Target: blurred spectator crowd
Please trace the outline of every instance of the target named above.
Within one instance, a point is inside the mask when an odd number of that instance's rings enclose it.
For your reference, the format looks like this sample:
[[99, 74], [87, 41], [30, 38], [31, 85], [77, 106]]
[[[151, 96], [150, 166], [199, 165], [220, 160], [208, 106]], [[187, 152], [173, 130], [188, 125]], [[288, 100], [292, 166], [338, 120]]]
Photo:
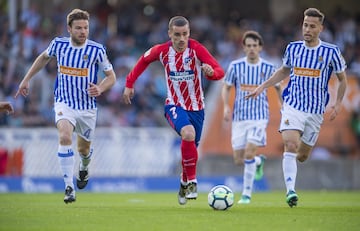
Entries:
[[[167, 41], [168, 20], [177, 13], [165, 8], [148, 8], [131, 3], [122, 5], [118, 8], [110, 7], [104, 3], [93, 9], [87, 9], [91, 15], [90, 26], [90, 38], [105, 45], [110, 59], [117, 75], [117, 83], [112, 89], [98, 98], [99, 113], [97, 126], [162, 126], [166, 123], [163, 114], [163, 103], [166, 96], [166, 86], [162, 68], [159, 63], [151, 65], [138, 80], [135, 89], [136, 95], [131, 106], [123, 104], [122, 95], [126, 76], [142, 53], [155, 44]], [[22, 78], [34, 60], [48, 45], [52, 38], [56, 36], [68, 36], [66, 25], [66, 16], [70, 10], [60, 5], [50, 9], [46, 9], [46, 14], [42, 13], [39, 5], [31, 4], [29, 8], [21, 11], [18, 16], [18, 25], [15, 31], [10, 31], [8, 15], [0, 13], [0, 99], [11, 101], [16, 112], [10, 116], [0, 114], [0, 126], [22, 127], [33, 126], [54, 126], [54, 117], [52, 108], [53, 102], [53, 86], [56, 75], [56, 62], [52, 61], [32, 80], [30, 94], [27, 98], [19, 97], [15, 101], [13, 97]], [[206, 6], [202, 6], [201, 10], [195, 9], [184, 14], [190, 21], [192, 37], [202, 42], [218, 60], [225, 70], [230, 61], [243, 55], [241, 44], [241, 39], [243, 32], [249, 29], [259, 31], [263, 36], [265, 43], [262, 56], [280, 67], [283, 51], [287, 43], [294, 40], [302, 39], [301, 33], [302, 11], [295, 17], [283, 23], [274, 23], [270, 20], [247, 18], [222, 19], [208, 14]], [[326, 15], [326, 21], [325, 28], [321, 35], [323, 40], [337, 44], [342, 51], [348, 66], [348, 73], [352, 74], [360, 79], [360, 15], [353, 16], [341, 10], [331, 15]], [[203, 85], [206, 90], [210, 89], [211, 82], [204, 80]]]

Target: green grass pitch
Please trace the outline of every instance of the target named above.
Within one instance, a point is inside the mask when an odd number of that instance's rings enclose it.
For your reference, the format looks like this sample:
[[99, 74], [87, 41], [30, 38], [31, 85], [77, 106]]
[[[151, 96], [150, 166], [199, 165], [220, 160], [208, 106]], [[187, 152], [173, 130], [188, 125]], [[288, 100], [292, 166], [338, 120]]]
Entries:
[[254, 193], [250, 205], [237, 205], [236, 201], [240, 198], [236, 193], [235, 203], [228, 211], [214, 211], [207, 205], [207, 196], [204, 192], [200, 194], [197, 200], [189, 201], [184, 207], [177, 204], [176, 192], [168, 193], [84, 193], [77, 191], [77, 202], [70, 204], [66, 204], [62, 201], [63, 193], [45, 194], [26, 194], [18, 193], [0, 194], [0, 229], [5, 231], [18, 230], [24, 231], [29, 230], [46, 230], [52, 231], [57, 230], [68, 231], [119, 230], [130, 231], [134, 230], [147, 231], [208, 230], [224, 231], [229, 230], [265, 231], [270, 230], [310, 231], [325, 230], [347, 231], [360, 230], [360, 191], [298, 191], [299, 199], [298, 207], [290, 208], [285, 202], [284, 192], [276, 192]]

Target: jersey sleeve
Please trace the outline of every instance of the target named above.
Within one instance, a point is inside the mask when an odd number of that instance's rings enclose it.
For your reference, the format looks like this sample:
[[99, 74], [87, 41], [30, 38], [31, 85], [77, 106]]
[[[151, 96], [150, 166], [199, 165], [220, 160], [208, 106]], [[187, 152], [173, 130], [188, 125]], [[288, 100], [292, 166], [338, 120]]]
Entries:
[[56, 57], [56, 52], [55, 47], [56, 49], [56, 38], [54, 38], [50, 43], [46, 50], [46, 54], [50, 57]]
[[233, 62], [232, 64], [231, 62], [225, 74], [224, 82], [225, 84], [230, 86], [233, 85], [234, 85], [234, 73], [233, 71], [234, 67]]
[[344, 58], [343, 57], [339, 48], [337, 46], [334, 52], [331, 64], [332, 65], [334, 69], [334, 73], [339, 73], [345, 71], [346, 67], [346, 63]]
[[134, 83], [135, 83], [138, 78], [144, 71], [149, 65], [151, 63], [158, 60], [159, 58], [160, 47], [161, 46], [157, 45], [148, 50], [140, 57], [135, 65], [129, 74], [127, 75], [126, 80], [126, 87], [131, 88], [133, 88]]
[[113, 67], [108, 58], [105, 47], [104, 46], [101, 50], [100, 48], [99, 57], [99, 61], [98, 61], [100, 69], [104, 71], [109, 71], [113, 69]]
[[286, 68], [291, 68], [291, 64], [290, 55], [289, 50], [290, 52], [290, 45], [287, 45], [285, 52], [283, 56], [283, 66], [288, 67]]

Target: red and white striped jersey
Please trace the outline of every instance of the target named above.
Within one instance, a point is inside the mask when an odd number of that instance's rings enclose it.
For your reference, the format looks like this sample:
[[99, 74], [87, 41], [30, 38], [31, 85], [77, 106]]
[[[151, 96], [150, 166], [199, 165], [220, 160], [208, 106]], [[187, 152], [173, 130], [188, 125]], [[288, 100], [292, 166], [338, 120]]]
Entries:
[[214, 70], [213, 77], [205, 76], [211, 80], [218, 80], [224, 77], [224, 71], [220, 65], [204, 46], [194, 39], [189, 39], [188, 48], [181, 52], [177, 52], [172, 46], [171, 41], [153, 46], [140, 57], [133, 69], [128, 75], [126, 79], [126, 87], [133, 88], [134, 83], [147, 67], [151, 63], [155, 61], [160, 61], [164, 67], [167, 86], [167, 97], [165, 103], [167, 105], [172, 105], [181, 106], [184, 110], [191, 111], [196, 111], [204, 109], [204, 95], [201, 82], [201, 65], [204, 63], [209, 64]]

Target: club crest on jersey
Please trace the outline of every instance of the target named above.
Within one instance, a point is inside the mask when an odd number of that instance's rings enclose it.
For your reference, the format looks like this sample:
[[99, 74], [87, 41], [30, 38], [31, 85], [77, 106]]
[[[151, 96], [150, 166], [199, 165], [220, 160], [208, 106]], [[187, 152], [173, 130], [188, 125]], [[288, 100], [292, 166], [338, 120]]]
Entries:
[[321, 56], [318, 57], [318, 62], [321, 62], [319, 63], [323, 62], [323, 57]]
[[184, 61], [187, 65], [188, 64], [191, 62], [191, 57], [186, 57]]
[[87, 62], [89, 58], [90, 57], [86, 54], [84, 54], [83, 57], [83, 61]]
[[289, 125], [290, 124], [288, 119], [287, 119], [284, 121], [285, 125]]

